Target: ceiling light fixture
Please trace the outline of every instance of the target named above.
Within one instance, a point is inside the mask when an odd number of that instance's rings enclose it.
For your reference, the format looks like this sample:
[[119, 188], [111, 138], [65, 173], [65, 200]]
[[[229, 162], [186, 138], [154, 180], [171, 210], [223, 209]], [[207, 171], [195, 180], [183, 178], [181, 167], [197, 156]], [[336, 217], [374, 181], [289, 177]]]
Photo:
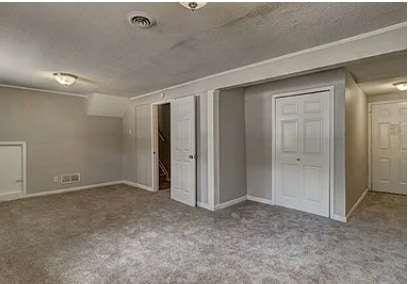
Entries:
[[60, 84], [67, 87], [75, 83], [78, 78], [78, 77], [72, 74], [60, 72], [58, 72], [53, 74], [55, 80]]
[[406, 91], [407, 89], [407, 83], [405, 82], [400, 82], [392, 84], [399, 90], [402, 91]]
[[199, 9], [203, 7], [208, 3], [206, 2], [180, 2], [181, 5], [192, 11], [198, 10]]

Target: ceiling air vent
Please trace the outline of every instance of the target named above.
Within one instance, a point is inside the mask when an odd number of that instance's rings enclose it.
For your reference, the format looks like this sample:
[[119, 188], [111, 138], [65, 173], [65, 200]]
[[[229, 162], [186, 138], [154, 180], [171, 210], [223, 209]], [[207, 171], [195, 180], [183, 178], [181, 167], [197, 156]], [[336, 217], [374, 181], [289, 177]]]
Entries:
[[151, 27], [156, 24], [156, 20], [154, 18], [147, 14], [143, 12], [138, 11], [134, 11], [130, 13], [129, 12], [128, 17], [129, 23], [132, 25], [136, 25], [140, 28], [146, 29]]

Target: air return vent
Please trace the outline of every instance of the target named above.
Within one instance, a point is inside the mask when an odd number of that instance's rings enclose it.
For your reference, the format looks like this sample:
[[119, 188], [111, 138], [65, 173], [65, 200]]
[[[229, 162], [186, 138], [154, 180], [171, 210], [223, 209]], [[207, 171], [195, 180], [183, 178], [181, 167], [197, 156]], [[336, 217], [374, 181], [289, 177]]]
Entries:
[[80, 182], [80, 173], [74, 173], [70, 174], [64, 174], [60, 176], [60, 183], [63, 184], [67, 184]]
[[132, 11], [132, 12], [128, 14], [128, 19], [130, 24], [138, 26], [140, 28], [146, 29], [151, 27], [156, 24], [156, 20], [151, 16], [145, 13], [146, 12], [136, 11]]

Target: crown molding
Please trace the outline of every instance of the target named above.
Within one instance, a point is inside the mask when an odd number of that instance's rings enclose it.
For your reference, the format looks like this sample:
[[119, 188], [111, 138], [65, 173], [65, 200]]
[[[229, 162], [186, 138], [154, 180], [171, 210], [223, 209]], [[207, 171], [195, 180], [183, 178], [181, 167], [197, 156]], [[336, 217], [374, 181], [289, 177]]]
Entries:
[[88, 95], [76, 93], [60, 91], [51, 90], [36, 88], [27, 87], [15, 85], [1, 84], [0, 83], [0, 87], [11, 88], [17, 89], [30, 91], [34, 91], [46, 93], [62, 95], [80, 97], [87, 98], [88, 96]]
[[[294, 58], [311, 54], [321, 51], [322, 52], [349, 44], [353, 45], [361, 43], [361, 45], [373, 40], [379, 36], [388, 36], [395, 37], [395, 32], [401, 31], [403, 35], [405, 35], [404, 30], [406, 27], [406, 22], [401, 22], [403, 23], [396, 24], [372, 31], [347, 38], [321, 45], [291, 53], [276, 57], [254, 63], [214, 74], [172, 86], [162, 89], [150, 92], [137, 96], [131, 97], [130, 100], [138, 100], [149, 96], [156, 95], [167, 92], [171, 90], [177, 89], [206, 81], [215, 80], [219, 77], [226, 76], [231, 76], [231, 77], [237, 73], [244, 71], [267, 68], [276, 63], [285, 60], [293, 60]], [[384, 50], [383, 54], [387, 53], [392, 48], [396, 46], [406, 49], [406, 40], [402, 47], [399, 41], [394, 44], [378, 47], [379, 50]], [[256, 78], [250, 77], [246, 83], [257, 81]], [[369, 57], [362, 54], [357, 54], [362, 58]], [[230, 87], [234, 85], [222, 86], [224, 87]], [[351, 45], [351, 49], [356, 48]], [[340, 64], [343, 62], [339, 62], [336, 64]], [[245, 82], [240, 83], [245, 85]]]

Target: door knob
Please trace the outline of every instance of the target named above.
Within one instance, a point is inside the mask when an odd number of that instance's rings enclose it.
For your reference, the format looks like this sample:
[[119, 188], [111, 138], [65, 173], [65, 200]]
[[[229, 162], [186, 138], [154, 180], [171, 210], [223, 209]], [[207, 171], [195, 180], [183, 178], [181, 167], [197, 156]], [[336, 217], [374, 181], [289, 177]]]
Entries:
[[300, 158], [296, 158], [296, 161], [300, 162]]
[[194, 159], [194, 155], [189, 155], [189, 159]]

